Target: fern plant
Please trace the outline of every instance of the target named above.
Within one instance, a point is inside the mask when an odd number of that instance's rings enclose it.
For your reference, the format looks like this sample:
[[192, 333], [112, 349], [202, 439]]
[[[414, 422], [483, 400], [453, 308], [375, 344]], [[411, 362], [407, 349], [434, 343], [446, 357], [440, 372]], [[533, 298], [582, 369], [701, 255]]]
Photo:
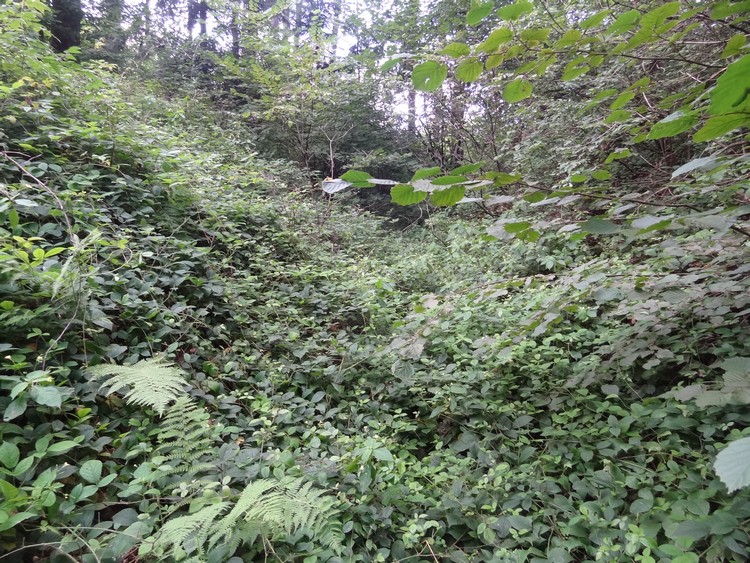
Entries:
[[105, 379], [98, 390], [108, 389], [107, 395], [127, 389], [124, 395], [125, 400], [130, 404], [152, 407], [159, 415], [163, 415], [169, 404], [184, 396], [187, 385], [185, 373], [179, 368], [160, 358], [142, 360], [131, 366], [120, 366], [112, 364], [104, 364], [87, 369], [93, 381]]
[[333, 513], [332, 499], [323, 497], [323, 491], [314, 489], [301, 478], [279, 482], [267, 479], [258, 480], [248, 485], [239, 495], [233, 503], [221, 500], [190, 513], [170, 518], [156, 535], [153, 546], [156, 552], [169, 552], [174, 560], [180, 560], [192, 552], [197, 552], [193, 560], [202, 561], [206, 553], [222, 548], [228, 553], [234, 553], [241, 544], [252, 545], [259, 537], [268, 538], [304, 530], [327, 546], [335, 549], [339, 547], [343, 538], [341, 528], [331, 517]]
[[[225, 478], [219, 483], [215, 461], [219, 456], [215, 429], [210, 423], [210, 415], [187, 394], [188, 383], [185, 372], [161, 359], [148, 359], [130, 366], [102, 365], [88, 369], [94, 380], [103, 380], [99, 389], [109, 394], [125, 391], [124, 398], [130, 404], [150, 407], [164, 417], [156, 434], [156, 454], [147, 463], [154, 467], [147, 478], [162, 490], [168, 483], [175, 484], [174, 476], [179, 476], [183, 500], [170, 506], [162, 517], [167, 522], [141, 545], [140, 555], [169, 556], [172, 560], [204, 561], [208, 552], [234, 553], [241, 544], [251, 545], [260, 537], [266, 539], [302, 531], [330, 548], [338, 549], [343, 538], [340, 523], [333, 518], [333, 500], [301, 478], [281, 481], [263, 479], [251, 482], [239, 494], [226, 486], [229, 480]], [[223, 485], [221, 495], [212, 490]]]

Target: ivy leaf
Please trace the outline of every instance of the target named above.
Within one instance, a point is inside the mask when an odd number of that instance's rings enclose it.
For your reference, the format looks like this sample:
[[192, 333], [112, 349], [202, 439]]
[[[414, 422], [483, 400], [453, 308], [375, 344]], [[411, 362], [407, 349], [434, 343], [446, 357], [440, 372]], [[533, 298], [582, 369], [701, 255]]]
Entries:
[[727, 487], [730, 493], [741, 488], [750, 485], [750, 437], [746, 437], [732, 442], [717, 455], [714, 467], [717, 474], [721, 480]]
[[620, 227], [611, 221], [597, 218], [592, 218], [582, 223], [581, 228], [583, 231], [594, 234], [613, 234], [620, 231]]
[[486, 18], [491, 12], [494, 6], [494, 2], [490, 1], [474, 5], [468, 12], [466, 18], [467, 25], [476, 25]]
[[359, 171], [353, 170], [349, 170], [339, 178], [342, 180], [353, 183], [365, 182], [373, 177], [366, 172]]
[[425, 179], [436, 175], [441, 173], [441, 167], [432, 167], [428, 168], [419, 169], [415, 172], [410, 182], [412, 182]]
[[398, 184], [392, 188], [390, 193], [392, 201], [397, 204], [402, 206], [417, 204], [427, 198], [427, 192], [419, 191], [414, 190], [413, 186], [406, 184]]
[[415, 88], [420, 91], [433, 92], [439, 89], [447, 77], [448, 71], [448, 67], [444, 64], [434, 61], [425, 61], [414, 68], [412, 75], [412, 82]]
[[476, 81], [482, 73], [484, 67], [482, 63], [476, 60], [464, 61], [458, 65], [455, 71], [455, 75], [458, 80], [469, 83]]
[[503, 92], [503, 98], [510, 103], [514, 103], [529, 97], [532, 93], [533, 89], [533, 85], [529, 81], [522, 79], [516, 79], [506, 85]]
[[498, 9], [498, 15], [502, 20], [513, 21], [519, 19], [522, 15], [530, 13], [533, 11], [533, 5], [531, 2], [524, 0], [520, 0], [512, 4]]
[[459, 202], [465, 196], [466, 186], [455, 186], [444, 190], [436, 191], [431, 194], [430, 200], [433, 205], [440, 206], [452, 206]]

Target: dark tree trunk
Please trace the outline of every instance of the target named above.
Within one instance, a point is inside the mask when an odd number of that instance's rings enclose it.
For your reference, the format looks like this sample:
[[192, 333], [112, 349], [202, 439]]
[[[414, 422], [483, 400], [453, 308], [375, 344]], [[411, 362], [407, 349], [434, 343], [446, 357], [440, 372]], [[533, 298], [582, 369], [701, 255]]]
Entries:
[[81, 4], [81, 0], [51, 0], [52, 13], [52, 17], [50, 29], [51, 34], [50, 45], [57, 52], [63, 52], [72, 47], [81, 45], [81, 24], [83, 16], [83, 12]]

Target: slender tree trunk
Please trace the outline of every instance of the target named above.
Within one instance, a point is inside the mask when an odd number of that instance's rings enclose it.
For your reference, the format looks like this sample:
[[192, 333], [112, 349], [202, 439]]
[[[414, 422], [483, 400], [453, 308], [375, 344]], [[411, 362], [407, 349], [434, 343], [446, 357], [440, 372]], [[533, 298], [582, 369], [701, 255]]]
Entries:
[[408, 91], [408, 102], [407, 127], [409, 132], [416, 135], [416, 91], [410, 87]]
[[51, 4], [52, 10], [52, 19], [50, 29], [51, 34], [50, 45], [57, 52], [63, 52], [72, 47], [81, 45], [81, 24], [83, 17], [83, 12], [81, 4], [81, 0], [52, 0]]

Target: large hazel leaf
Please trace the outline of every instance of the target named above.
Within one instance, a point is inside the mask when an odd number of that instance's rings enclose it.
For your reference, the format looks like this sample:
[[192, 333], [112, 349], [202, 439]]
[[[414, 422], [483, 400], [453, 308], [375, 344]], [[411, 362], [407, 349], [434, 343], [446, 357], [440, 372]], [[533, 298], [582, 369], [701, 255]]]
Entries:
[[391, 189], [391, 198], [393, 202], [399, 205], [411, 205], [416, 204], [427, 198], [427, 192], [414, 190], [413, 186], [406, 184], [398, 184]]
[[529, 97], [532, 94], [533, 88], [532, 84], [528, 81], [523, 79], [516, 79], [506, 85], [503, 92], [503, 98], [510, 103], [514, 103]]
[[749, 110], [747, 102], [750, 94], [750, 53], [729, 65], [726, 70], [719, 78], [715, 87], [710, 94], [711, 102], [707, 111], [712, 115], [720, 115], [732, 112]]
[[531, 2], [524, 0], [520, 0], [512, 4], [503, 7], [498, 10], [498, 15], [502, 20], [513, 21], [518, 19], [523, 15], [533, 11], [533, 5]]
[[720, 479], [727, 487], [730, 493], [741, 488], [750, 485], [750, 437], [746, 437], [732, 442], [718, 454], [714, 466], [716, 472]]
[[451, 206], [456, 204], [464, 197], [466, 189], [465, 186], [455, 186], [444, 190], [434, 191], [431, 195], [430, 200], [433, 205], [440, 206]]
[[486, 18], [491, 12], [495, 4], [494, 2], [490, 1], [488, 2], [482, 2], [471, 7], [466, 16], [466, 21], [468, 25], [476, 25]]
[[455, 74], [456, 78], [460, 81], [470, 83], [475, 81], [479, 78], [485, 68], [482, 63], [476, 60], [469, 60], [461, 63], [456, 67]]
[[447, 77], [448, 69], [446, 65], [435, 61], [425, 61], [414, 68], [412, 75], [412, 83], [417, 90], [429, 92], [433, 92], [439, 89]]

